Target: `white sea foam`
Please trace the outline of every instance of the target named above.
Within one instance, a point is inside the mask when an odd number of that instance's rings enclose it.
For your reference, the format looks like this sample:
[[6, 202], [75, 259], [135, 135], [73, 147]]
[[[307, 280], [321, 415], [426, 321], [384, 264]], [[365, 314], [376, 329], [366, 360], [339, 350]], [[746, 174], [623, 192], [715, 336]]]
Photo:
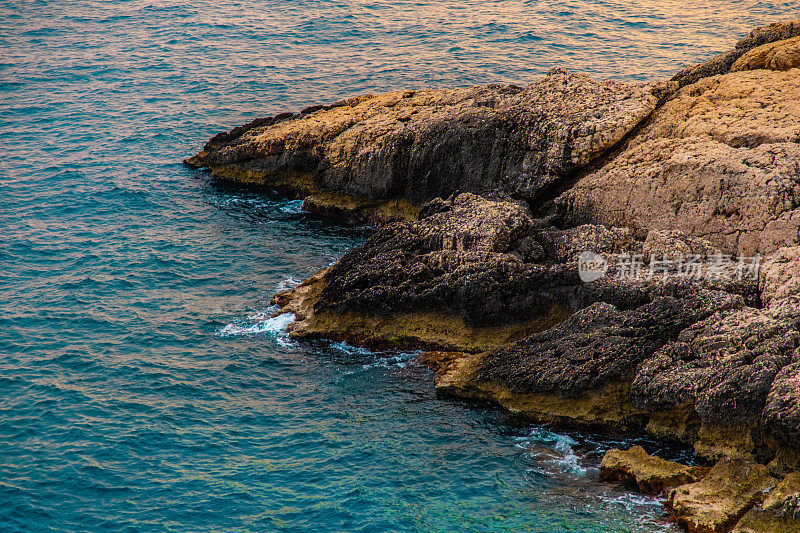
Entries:
[[329, 344], [329, 349], [337, 351], [349, 355], [358, 357], [362, 359], [370, 357], [371, 361], [364, 363], [358, 368], [344, 372], [345, 375], [353, 374], [358, 372], [375, 368], [406, 368], [419, 355], [420, 351], [406, 352], [375, 352], [365, 348], [352, 346], [343, 342], [338, 342]]
[[291, 276], [288, 276], [279, 282], [276, 288], [277, 292], [283, 292], [294, 288], [302, 282], [298, 280]]
[[303, 212], [302, 207], [304, 200], [296, 200], [288, 201], [279, 206], [278, 209], [280, 212], [288, 214], [299, 214]]
[[273, 317], [270, 312], [267, 310], [261, 312], [252, 314], [247, 317], [247, 321], [235, 321], [225, 326], [218, 332], [219, 336], [231, 336], [265, 334], [275, 338], [276, 342], [283, 346], [288, 346], [293, 344], [286, 331], [287, 327], [295, 320], [295, 315], [291, 313], [284, 313]]
[[[577, 442], [567, 435], [556, 433], [544, 428], [534, 428], [527, 437], [519, 437], [517, 446], [525, 450], [528, 458], [538, 465], [530, 468], [532, 472], [549, 476], [566, 473], [581, 476], [586, 475], [588, 469], [580, 465], [580, 458], [573, 449]], [[555, 453], [543, 453], [534, 451], [535, 446], [541, 446]]]

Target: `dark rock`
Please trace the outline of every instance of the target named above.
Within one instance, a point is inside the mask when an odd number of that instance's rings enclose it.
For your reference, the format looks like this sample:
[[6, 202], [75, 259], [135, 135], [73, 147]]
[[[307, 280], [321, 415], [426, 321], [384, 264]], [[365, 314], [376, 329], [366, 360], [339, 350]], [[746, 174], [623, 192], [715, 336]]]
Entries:
[[768, 434], [774, 437], [784, 444], [800, 449], [800, 360], [800, 356], [796, 356], [794, 362], [784, 368], [776, 375], [768, 394], [763, 412], [763, 424]]
[[774, 378], [782, 368], [791, 362], [792, 356], [798, 345], [798, 334], [785, 323], [778, 321], [755, 309], [745, 308], [717, 313], [688, 327], [640, 366], [632, 385], [632, 398], [634, 405], [649, 411], [669, 410], [691, 402], [705, 425], [751, 425], [758, 421]]
[[607, 303], [596, 303], [575, 313], [565, 321], [548, 330], [507, 346], [486, 353], [474, 377], [480, 381], [497, 382], [518, 393], [555, 393], [565, 396], [575, 395], [588, 390], [597, 389], [616, 380], [630, 378], [638, 365], [686, 328], [718, 311], [743, 306], [740, 298], [723, 293], [707, 291], [699, 292], [685, 288], [670, 296], [657, 295], [665, 288], [657, 285], [652, 288], [653, 301], [629, 310], [620, 310]]

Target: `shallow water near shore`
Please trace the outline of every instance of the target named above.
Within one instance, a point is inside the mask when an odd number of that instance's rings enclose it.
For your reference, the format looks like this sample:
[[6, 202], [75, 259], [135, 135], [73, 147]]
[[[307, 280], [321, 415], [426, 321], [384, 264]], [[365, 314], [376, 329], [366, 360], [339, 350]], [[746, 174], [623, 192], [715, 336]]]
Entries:
[[418, 1], [399, 5], [375, 0], [219, 2], [138, 1], [0, 2], [0, 264], [0, 531], [155, 531], [392, 530], [671, 531], [658, 501], [595, 482], [603, 450], [638, 443], [669, 458], [691, 458], [651, 442], [541, 428], [493, 409], [436, 398], [431, 372], [416, 363], [415, 353], [375, 353], [335, 343], [295, 343], [284, 334], [289, 316], [271, 318], [270, 298], [328, 265], [365, 238], [371, 229], [337, 226], [303, 212], [299, 201], [210, 182], [206, 174], [186, 169], [179, 161], [197, 151], [209, 136], [254, 118], [361, 93], [395, 89], [497, 82], [525, 84], [558, 64], [600, 78], [639, 80], [671, 75], [681, 67], [731, 47], [737, 38], [759, 24], [796, 16], [796, 2], [558, 1]]

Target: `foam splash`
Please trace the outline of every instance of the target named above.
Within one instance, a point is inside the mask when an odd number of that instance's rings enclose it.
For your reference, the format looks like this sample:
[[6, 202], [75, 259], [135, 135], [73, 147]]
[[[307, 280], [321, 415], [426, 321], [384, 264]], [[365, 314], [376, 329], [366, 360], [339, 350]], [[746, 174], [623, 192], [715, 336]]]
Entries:
[[255, 313], [247, 316], [247, 321], [237, 320], [223, 327], [217, 334], [221, 337], [264, 334], [274, 338], [279, 345], [284, 346], [292, 346], [294, 343], [290, 339], [286, 330], [289, 325], [294, 321], [296, 317], [293, 313], [284, 313], [273, 317], [269, 309], [261, 312]]
[[304, 200], [300, 199], [301, 200], [293, 200], [284, 202], [278, 206], [278, 211], [287, 214], [300, 214], [304, 212], [303, 208], [303, 204]]
[[356, 369], [345, 371], [344, 374], [349, 375], [359, 372], [376, 368], [406, 368], [419, 355], [420, 351], [404, 352], [375, 352], [365, 348], [352, 346], [343, 342], [335, 342], [328, 345], [329, 350], [337, 351], [345, 355], [368, 361], [363, 363]]
[[551, 476], [565, 473], [580, 476], [585, 476], [589, 469], [581, 465], [580, 457], [573, 448], [579, 443], [567, 435], [556, 433], [545, 428], [533, 428], [528, 436], [518, 438], [517, 446], [525, 450], [525, 457], [535, 465], [528, 469], [532, 472], [550, 477]]
[[288, 276], [278, 283], [276, 287], [277, 292], [282, 292], [293, 289], [298, 286], [302, 281], [298, 280], [291, 276]]

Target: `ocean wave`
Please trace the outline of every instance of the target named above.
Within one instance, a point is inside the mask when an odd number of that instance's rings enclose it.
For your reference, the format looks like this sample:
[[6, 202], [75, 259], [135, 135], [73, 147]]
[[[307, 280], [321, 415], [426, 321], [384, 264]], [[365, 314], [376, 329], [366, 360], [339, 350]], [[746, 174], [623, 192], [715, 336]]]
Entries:
[[534, 473], [550, 477], [550, 476], [568, 474], [584, 477], [590, 469], [581, 464], [581, 458], [575, 450], [578, 442], [570, 436], [554, 432], [545, 428], [538, 427], [532, 429], [527, 436], [517, 438], [517, 446], [525, 451], [524, 458], [533, 464], [528, 470]]
[[264, 334], [274, 338], [279, 345], [284, 346], [290, 346], [294, 344], [290, 339], [287, 332], [287, 328], [296, 318], [293, 313], [284, 313], [276, 316], [272, 316], [272, 312], [267, 310], [256, 313], [247, 316], [247, 320], [238, 320], [228, 324], [219, 330], [218, 335], [223, 337]]

